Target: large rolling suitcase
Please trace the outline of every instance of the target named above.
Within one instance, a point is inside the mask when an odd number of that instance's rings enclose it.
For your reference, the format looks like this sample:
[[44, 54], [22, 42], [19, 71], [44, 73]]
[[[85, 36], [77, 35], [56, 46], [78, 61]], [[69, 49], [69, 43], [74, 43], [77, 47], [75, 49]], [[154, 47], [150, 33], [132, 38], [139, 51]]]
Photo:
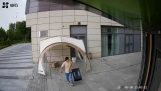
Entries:
[[74, 81], [78, 81], [82, 80], [82, 78], [81, 73], [79, 68], [74, 68], [76, 69], [72, 69], [72, 72]]

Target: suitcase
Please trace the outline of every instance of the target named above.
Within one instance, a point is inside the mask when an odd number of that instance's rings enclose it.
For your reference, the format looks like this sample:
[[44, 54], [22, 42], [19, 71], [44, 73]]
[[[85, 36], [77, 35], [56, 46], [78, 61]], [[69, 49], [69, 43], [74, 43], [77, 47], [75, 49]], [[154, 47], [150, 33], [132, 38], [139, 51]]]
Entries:
[[74, 81], [78, 81], [82, 80], [82, 78], [81, 73], [79, 68], [74, 68], [76, 69], [72, 69], [72, 72]]

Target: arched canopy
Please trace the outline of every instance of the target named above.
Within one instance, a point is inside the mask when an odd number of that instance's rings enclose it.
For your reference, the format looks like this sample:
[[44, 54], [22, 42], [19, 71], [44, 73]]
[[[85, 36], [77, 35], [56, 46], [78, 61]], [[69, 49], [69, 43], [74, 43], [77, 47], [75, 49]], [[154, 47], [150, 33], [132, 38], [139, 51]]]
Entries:
[[51, 45], [54, 44], [62, 43], [67, 44], [70, 46], [74, 46], [80, 49], [84, 52], [86, 52], [85, 47], [83, 41], [78, 39], [67, 37], [52, 37], [54, 38], [45, 39], [47, 40], [40, 41], [40, 55], [45, 49], [46, 48]]
[[89, 71], [90, 69], [90, 63], [86, 54], [85, 46], [84, 45], [83, 41], [78, 39], [67, 37], [52, 37], [54, 38], [49, 38], [42, 41], [40, 41], [40, 51], [39, 62], [38, 69], [38, 73], [45, 75], [45, 73], [43, 65], [43, 61], [44, 61], [43, 59], [45, 52], [49, 50], [51, 48], [58, 45], [66, 45], [74, 48], [82, 55], [84, 60], [85, 60], [86, 66], [86, 71]]

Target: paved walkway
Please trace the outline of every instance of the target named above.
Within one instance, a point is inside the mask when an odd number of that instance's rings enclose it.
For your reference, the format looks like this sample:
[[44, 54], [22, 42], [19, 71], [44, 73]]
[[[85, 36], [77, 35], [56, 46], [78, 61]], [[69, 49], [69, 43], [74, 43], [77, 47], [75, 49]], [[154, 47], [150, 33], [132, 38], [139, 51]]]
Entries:
[[0, 91], [24, 91], [26, 90], [28, 86], [29, 80], [32, 76], [33, 67], [32, 58], [31, 48], [30, 44], [21, 44], [17, 45], [14, 45], [10, 47], [0, 50]]
[[[14, 46], [12, 50], [7, 50], [7, 51], [0, 55], [0, 71], [3, 71], [4, 74], [0, 74], [0, 91], [52, 91], [134, 91], [136, 90], [122, 89], [118, 89], [119, 86], [135, 86], [137, 83], [139, 75], [140, 70], [141, 54], [140, 52], [127, 54], [123, 55], [112, 56], [100, 59], [95, 59], [91, 61], [92, 67], [92, 71], [89, 73], [85, 73], [83, 67], [83, 62], [79, 62], [78, 64], [80, 65], [83, 77], [83, 80], [75, 83], [76, 85], [73, 87], [71, 87], [65, 83], [64, 79], [64, 75], [58, 72], [58, 69], [51, 68], [50, 69], [46, 63], [46, 66], [47, 76], [42, 76], [38, 74], [37, 73], [37, 64], [34, 64], [33, 68], [31, 67], [31, 49], [30, 51], [31, 45], [29, 44], [22, 44], [20, 45]], [[13, 56], [9, 59], [5, 59], [5, 53], [8, 55], [7, 53], [8, 53]], [[13, 74], [9, 72], [6, 72], [5, 70], [10, 71], [12, 70], [17, 71], [17, 74]], [[15, 67], [19, 69], [3, 69], [8, 66], [11, 68]], [[24, 51], [28, 54], [24, 54], [23, 55]], [[17, 53], [13, 53], [12, 55], [12, 51]], [[30, 58], [27, 58], [29, 54]], [[20, 71], [20, 68], [24, 68], [22, 69]], [[28, 49], [25, 51], [25, 48]], [[3, 59], [1, 59], [2, 56]], [[12, 57], [15, 56], [17, 57]], [[15, 59], [17, 60], [12, 60]]]

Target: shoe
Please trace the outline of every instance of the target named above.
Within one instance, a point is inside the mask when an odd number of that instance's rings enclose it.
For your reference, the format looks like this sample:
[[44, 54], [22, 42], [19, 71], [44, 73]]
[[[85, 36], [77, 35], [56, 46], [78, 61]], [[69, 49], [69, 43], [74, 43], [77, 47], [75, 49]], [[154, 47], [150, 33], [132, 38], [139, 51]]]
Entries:
[[72, 87], [75, 85], [72, 83], [68, 84]]
[[71, 82], [67, 81], [65, 82], [68, 84]]

